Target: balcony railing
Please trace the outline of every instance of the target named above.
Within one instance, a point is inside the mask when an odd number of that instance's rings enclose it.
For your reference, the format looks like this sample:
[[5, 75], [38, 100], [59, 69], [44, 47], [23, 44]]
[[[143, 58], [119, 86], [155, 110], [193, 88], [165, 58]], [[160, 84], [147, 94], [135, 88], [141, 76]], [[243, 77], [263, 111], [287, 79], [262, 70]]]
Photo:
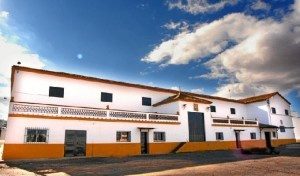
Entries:
[[257, 120], [243, 119], [221, 118], [212, 118], [212, 124], [215, 125], [220, 125], [237, 126], [258, 126], [258, 122]]
[[13, 114], [41, 115], [42, 116], [64, 117], [87, 118], [97, 119], [110, 120], [134, 121], [143, 122], [151, 122], [178, 123], [178, 115], [169, 114], [151, 113], [140, 112], [130, 111], [117, 110], [101, 109], [92, 108], [74, 107], [65, 106], [47, 105], [42, 104], [20, 103], [12, 102], [10, 108], [10, 113]]

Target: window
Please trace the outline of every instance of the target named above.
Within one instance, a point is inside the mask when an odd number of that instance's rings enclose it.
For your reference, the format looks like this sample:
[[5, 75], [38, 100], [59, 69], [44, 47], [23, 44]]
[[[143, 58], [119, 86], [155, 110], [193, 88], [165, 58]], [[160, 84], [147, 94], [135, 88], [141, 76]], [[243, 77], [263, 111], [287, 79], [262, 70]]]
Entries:
[[289, 113], [289, 112], [286, 108], [285, 111], [285, 115], [287, 115], [288, 117]]
[[235, 108], [230, 108], [231, 115], [232, 114], [236, 114], [236, 112]]
[[152, 105], [151, 100], [151, 98], [146, 97], [142, 97], [142, 105], [145, 106], [151, 106]]
[[276, 114], [276, 110], [273, 106], [271, 109], [273, 114]]
[[101, 101], [104, 102], [112, 102], [113, 100], [113, 94], [111, 93], [101, 92]]
[[49, 97], [56, 97], [63, 98], [64, 96], [64, 88], [60, 87], [54, 87], [50, 86], [49, 89]]
[[252, 139], [256, 139], [256, 133], [250, 133], [251, 140]]
[[46, 129], [34, 129], [26, 128], [26, 142], [30, 143], [31, 142], [37, 142], [46, 143], [48, 139], [48, 130]]
[[274, 131], [272, 132], [273, 138], [276, 138], [276, 132]]
[[194, 111], [198, 111], [198, 104], [194, 104], [193, 107], [194, 107]]
[[116, 137], [117, 142], [131, 142], [131, 132], [129, 131], [118, 131]]
[[166, 140], [165, 137], [165, 132], [154, 132], [154, 141], [165, 141]]
[[216, 140], [224, 140], [223, 132], [216, 132]]
[[280, 124], [283, 125], [283, 121], [281, 120], [280, 119]]
[[216, 106], [210, 106], [210, 111], [212, 112], [216, 112]]
[[285, 127], [283, 126], [278, 127], [280, 128], [280, 132], [285, 132]]

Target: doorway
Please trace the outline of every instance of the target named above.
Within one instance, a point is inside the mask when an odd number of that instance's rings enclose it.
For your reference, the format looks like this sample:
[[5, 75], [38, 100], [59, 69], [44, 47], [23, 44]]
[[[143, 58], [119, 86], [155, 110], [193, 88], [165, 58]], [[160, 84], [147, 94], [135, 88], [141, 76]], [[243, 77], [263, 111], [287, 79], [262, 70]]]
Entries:
[[236, 143], [236, 148], [241, 148], [241, 144], [240, 135], [240, 131], [235, 131]]
[[192, 142], [198, 142], [205, 141], [205, 130], [204, 119], [204, 115], [203, 113], [195, 112], [188, 112], [188, 116], [189, 134], [189, 141]]
[[269, 132], [265, 132], [266, 148], [267, 147], [268, 148], [272, 148], [271, 141], [271, 133]]
[[65, 133], [65, 151], [64, 156], [66, 157], [85, 156], [86, 156], [86, 131], [84, 130], [66, 130]]
[[148, 154], [149, 153], [148, 148], [148, 132], [145, 132], [141, 131], [141, 136], [140, 134], [141, 138], [141, 154]]

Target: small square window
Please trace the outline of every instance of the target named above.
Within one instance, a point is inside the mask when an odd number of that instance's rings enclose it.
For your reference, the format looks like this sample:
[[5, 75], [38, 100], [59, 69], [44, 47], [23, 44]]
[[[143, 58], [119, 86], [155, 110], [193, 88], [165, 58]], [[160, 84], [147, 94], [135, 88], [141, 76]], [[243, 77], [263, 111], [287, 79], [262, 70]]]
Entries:
[[216, 132], [216, 140], [224, 140], [223, 132]]
[[285, 132], [285, 127], [283, 126], [278, 127], [280, 128], [280, 132]]
[[48, 130], [44, 129], [34, 129], [26, 128], [26, 135], [25, 139], [27, 143], [46, 143], [48, 140]]
[[256, 139], [256, 133], [250, 133], [251, 140], [252, 139]]
[[194, 105], [194, 111], [198, 111], [198, 104], [194, 104], [193, 107]]
[[166, 140], [165, 137], [165, 132], [154, 132], [154, 141], [165, 141]]
[[236, 112], [235, 108], [230, 108], [231, 115], [232, 114], [236, 114]]
[[113, 100], [113, 94], [111, 93], [101, 92], [101, 101], [104, 102], [112, 102]]
[[271, 110], [273, 114], [276, 114], [276, 110], [273, 106], [271, 109]]
[[289, 112], [286, 108], [285, 111], [285, 115], [287, 115], [288, 117], [289, 113]]
[[54, 97], [63, 98], [64, 96], [64, 88], [60, 87], [54, 87], [50, 86], [49, 89], [49, 97]]
[[151, 98], [146, 97], [142, 97], [142, 105], [145, 106], [151, 106], [152, 105], [151, 100]]
[[116, 135], [116, 138], [117, 142], [131, 142], [131, 132], [129, 131], [118, 131]]
[[216, 106], [210, 106], [210, 111], [212, 112], [216, 112]]

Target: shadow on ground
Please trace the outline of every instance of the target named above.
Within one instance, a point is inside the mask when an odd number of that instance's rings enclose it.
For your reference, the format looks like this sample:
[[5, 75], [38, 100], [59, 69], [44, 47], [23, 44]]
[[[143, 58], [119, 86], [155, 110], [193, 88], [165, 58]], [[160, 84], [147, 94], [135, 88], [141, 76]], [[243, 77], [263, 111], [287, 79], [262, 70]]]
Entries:
[[[8, 167], [15, 167], [42, 175], [53, 173], [63, 173], [71, 175], [126, 175], [146, 173], [155, 172], [174, 169], [178, 169], [187, 167], [198, 166], [209, 164], [215, 164], [239, 161], [260, 159], [279, 156], [277, 155], [245, 155], [236, 150], [237, 151], [215, 151], [191, 153], [186, 153], [150, 156], [141, 156], [118, 158], [78, 158], [54, 160], [45, 160], [23, 161], [9, 161], [5, 162]], [[280, 156], [291, 156], [300, 157], [300, 145], [295, 143], [296, 147], [291, 145], [280, 149]]]

